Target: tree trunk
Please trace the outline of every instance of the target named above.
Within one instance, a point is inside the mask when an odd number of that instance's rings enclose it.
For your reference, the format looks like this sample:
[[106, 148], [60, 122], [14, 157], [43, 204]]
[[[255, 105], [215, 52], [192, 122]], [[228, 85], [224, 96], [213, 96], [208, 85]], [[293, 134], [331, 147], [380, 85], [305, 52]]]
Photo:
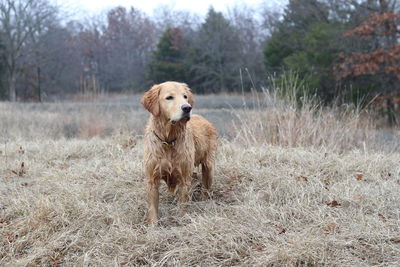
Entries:
[[13, 72], [11, 72], [8, 84], [9, 90], [9, 100], [12, 102], [16, 102], [17, 98], [16, 89], [16, 74]]
[[42, 102], [41, 95], [41, 71], [40, 67], [37, 67], [37, 76], [38, 82], [37, 80], [38, 96], [38, 101], [41, 102]]

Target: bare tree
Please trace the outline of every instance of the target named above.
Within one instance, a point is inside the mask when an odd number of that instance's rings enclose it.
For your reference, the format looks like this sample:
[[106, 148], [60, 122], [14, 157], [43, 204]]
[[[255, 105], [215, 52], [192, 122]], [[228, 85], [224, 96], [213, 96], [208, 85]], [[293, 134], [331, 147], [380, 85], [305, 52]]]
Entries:
[[[56, 25], [52, 27], [41, 37], [39, 45], [39, 52], [40, 58], [38, 64], [32, 70], [37, 76], [37, 85], [38, 91], [42, 93], [43, 96], [58, 95], [65, 93], [69, 93], [76, 92], [79, 86], [79, 76], [81, 68], [80, 53], [77, 48], [73, 33], [75, 27], [74, 23], [68, 23], [66, 26]], [[41, 70], [39, 74], [37, 70]]]
[[275, 3], [273, 4], [269, 1], [264, 0], [260, 5], [260, 12], [262, 23], [264, 27], [268, 32], [269, 37], [270, 36], [277, 26], [282, 18], [283, 13], [286, 6], [288, 4], [287, 1], [274, 1]]
[[4, 50], [3, 59], [5, 63], [6, 76], [8, 91], [8, 96], [10, 101], [17, 101], [17, 80], [24, 67], [21, 63], [21, 58], [26, 55], [34, 52], [34, 50], [30, 50], [27, 44], [30, 42], [36, 42], [38, 38], [44, 31], [43, 26], [48, 19], [56, 13], [54, 7], [49, 4], [46, 0], [0, 0], [0, 28], [3, 33]]
[[154, 16], [153, 14], [153, 19], [158, 29], [158, 32], [160, 36], [169, 28], [178, 28], [183, 31], [184, 35], [190, 34], [197, 28], [200, 26], [202, 18], [197, 14], [188, 11], [182, 10], [177, 10], [171, 5], [162, 5], [153, 10]]
[[[237, 33], [237, 38], [239, 39], [240, 63], [240, 67], [244, 72], [242, 79], [244, 88], [249, 89], [252, 87], [251, 81], [258, 83], [261, 80], [265, 79], [264, 75], [265, 71], [263, 67], [263, 50], [265, 43], [265, 41], [269, 33], [269, 29], [264, 26], [264, 16], [266, 13], [265, 9], [261, 12], [258, 10], [242, 3], [243, 4], [232, 6], [234, 7], [228, 9], [228, 18]], [[251, 77], [247, 76], [250, 72]]]
[[154, 49], [157, 42], [156, 27], [150, 18], [146, 15], [133, 7], [128, 10], [120, 6], [109, 11], [107, 15], [107, 24], [103, 31], [102, 40], [105, 46], [107, 58], [104, 63], [104, 83], [107, 89], [116, 90], [137, 89], [144, 84], [146, 66], [149, 61], [151, 53]]

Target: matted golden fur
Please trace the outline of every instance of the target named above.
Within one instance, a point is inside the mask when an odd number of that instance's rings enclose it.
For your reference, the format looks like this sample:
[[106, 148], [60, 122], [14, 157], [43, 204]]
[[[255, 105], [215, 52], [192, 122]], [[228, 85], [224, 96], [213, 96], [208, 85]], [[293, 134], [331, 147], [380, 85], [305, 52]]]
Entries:
[[164, 180], [170, 192], [179, 191], [179, 202], [183, 203], [189, 201], [189, 192], [194, 168], [201, 165], [202, 171], [203, 199], [208, 197], [213, 177], [214, 161], [217, 144], [217, 136], [216, 131], [212, 124], [199, 115], [192, 115], [191, 109], [194, 102], [193, 96], [188, 86], [182, 83], [168, 81], [154, 86], [144, 94], [141, 103], [151, 114], [144, 133], [144, 167], [148, 184], [148, 214], [147, 221], [152, 224], [157, 221], [158, 214], [159, 192], [160, 180]]

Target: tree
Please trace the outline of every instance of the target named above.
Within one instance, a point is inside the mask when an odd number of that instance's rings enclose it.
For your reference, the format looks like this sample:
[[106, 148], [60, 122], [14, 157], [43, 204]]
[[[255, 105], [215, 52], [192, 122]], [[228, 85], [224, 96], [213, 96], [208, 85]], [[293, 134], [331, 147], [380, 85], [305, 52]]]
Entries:
[[[61, 95], [67, 93], [76, 93], [79, 87], [80, 77], [82, 67], [81, 62], [80, 48], [76, 40], [75, 32], [80, 26], [71, 22], [64, 25], [54, 25], [41, 37], [38, 54], [40, 55], [40, 77], [38, 74], [40, 81], [40, 90], [43, 97], [47, 95]], [[32, 68], [32, 72], [35, 72], [35, 68]]]
[[304, 51], [307, 45], [305, 41], [305, 37], [310, 31], [314, 24], [327, 23], [329, 13], [327, 7], [321, 2], [317, 0], [290, 0], [288, 4], [284, 10], [283, 19], [277, 23], [275, 29], [272, 33], [271, 37], [268, 41], [264, 50], [265, 62], [267, 69], [276, 69], [284, 67], [284, 59], [297, 51]]
[[0, 27], [3, 32], [3, 37], [5, 52], [3, 55], [3, 59], [5, 63], [6, 77], [9, 101], [16, 101], [17, 97], [17, 81], [25, 66], [21, 63], [21, 58], [32, 52], [32, 50], [27, 49], [27, 43], [35, 41], [39, 35], [43, 33], [44, 29], [42, 27], [47, 20], [56, 13], [56, 9], [45, 0], [0, 0]]
[[[4, 63], [2, 60], [0, 63], [0, 99], [1, 99], [5, 98], [6, 94], [4, 86], [4, 80], [3, 82], [4, 76]], [[0, 30], [0, 58], [3, 58], [4, 48], [3, 42], [2, 41], [2, 34]]]
[[73, 37], [73, 44], [78, 52], [78, 76], [75, 80], [79, 81], [77, 88], [82, 95], [91, 94], [96, 94], [102, 89], [107, 88], [107, 83], [108, 79], [115, 78], [111, 75], [106, 76], [111, 72], [108, 71], [109, 53], [107, 46], [108, 45], [101, 28], [105, 26], [92, 18], [91, 23], [80, 24], [79, 22], [76, 26], [77, 32]]
[[104, 43], [106, 51], [105, 50], [106, 60], [100, 66], [104, 65], [104, 71], [101, 75], [105, 87], [111, 90], [123, 90], [142, 87], [145, 82], [146, 72], [146, 66], [149, 61], [156, 44], [157, 33], [155, 24], [144, 14], [137, 9], [131, 8], [128, 10], [122, 7], [118, 7], [109, 11], [107, 15], [107, 24], [104, 30], [101, 38]]
[[240, 88], [240, 68], [244, 66], [241, 55], [239, 34], [229, 21], [219, 12], [214, 11], [211, 7], [206, 17], [205, 22], [201, 25], [197, 35], [192, 42], [193, 48], [190, 55], [190, 64], [193, 78], [191, 82], [196, 85], [196, 89], [200, 92], [208, 92], [233, 91]]
[[295, 51], [283, 59], [284, 65], [290, 69], [298, 73], [300, 77], [305, 78], [309, 87], [308, 89], [310, 94], [316, 93], [325, 100], [330, 100], [334, 98], [336, 93], [334, 79], [332, 72], [332, 67], [341, 47], [336, 38], [338, 30], [341, 29], [342, 25], [334, 23], [324, 23], [322, 22], [313, 24], [303, 38], [304, 49]]
[[241, 82], [243, 82], [243, 89], [248, 90], [265, 82], [265, 69], [263, 63], [263, 48], [265, 44], [265, 40], [269, 33], [269, 29], [263, 26], [267, 23], [266, 16], [271, 24], [276, 13], [268, 13], [264, 11], [265, 20], [264, 22], [257, 18], [259, 14], [257, 10], [243, 4], [237, 4], [228, 10], [228, 18], [232, 26], [235, 29], [236, 37], [239, 41], [240, 61], [242, 72]]
[[160, 83], [165, 81], [172, 80], [184, 82], [188, 76], [187, 70], [188, 68], [185, 63], [185, 57], [186, 49], [185, 45], [184, 38], [182, 31], [178, 28], [168, 28], [161, 37], [156, 49], [153, 54], [152, 60], [149, 64], [148, 80], [149, 80], [153, 83]]
[[340, 19], [340, 15], [336, 10], [330, 9], [329, 4], [324, 1], [318, 0], [290, 0], [284, 12], [283, 19], [279, 22], [268, 41], [264, 50], [264, 62], [267, 70], [274, 73], [281, 73], [285, 70], [295, 71], [299, 76], [299, 78], [307, 83], [308, 87], [308, 93], [312, 94], [317, 93], [323, 100], [327, 101], [332, 100], [335, 96], [336, 90], [332, 68], [335, 59], [341, 48], [340, 38], [339, 37], [344, 28], [344, 23]]
[[369, 76], [373, 75], [377, 87], [374, 92], [387, 93], [399, 88], [397, 85], [400, 80], [400, 46], [399, 42], [400, 34], [399, 30], [400, 22], [400, 15], [389, 11], [384, 11], [381, 13], [374, 13], [370, 15], [369, 19], [357, 27], [346, 32], [344, 36], [359, 38], [364, 41], [364, 45], [360, 47], [360, 51], [353, 52], [349, 55], [341, 54], [340, 58], [341, 62], [336, 67], [336, 75], [338, 79], [349, 79]]
[[395, 110], [395, 106], [400, 103], [400, 46], [400, 15], [389, 8], [390, 6], [384, 1], [380, 1], [381, 7], [380, 12], [376, 12], [370, 15], [367, 20], [362, 23], [358, 26], [346, 32], [343, 34], [354, 42], [359, 43], [358, 49], [349, 53], [342, 53], [335, 68], [336, 79], [345, 84], [350, 83], [356, 86], [357, 95], [367, 99], [380, 95], [375, 100], [375, 105], [386, 113], [389, 124], [392, 125], [396, 123]]
[[198, 14], [194, 13], [184, 10], [176, 10], [173, 5], [170, 4], [166, 5], [162, 5], [158, 7], [153, 11], [153, 16], [152, 18], [157, 27], [160, 36], [169, 28], [178, 28], [182, 31], [185, 36], [194, 31], [201, 23], [201, 18]]

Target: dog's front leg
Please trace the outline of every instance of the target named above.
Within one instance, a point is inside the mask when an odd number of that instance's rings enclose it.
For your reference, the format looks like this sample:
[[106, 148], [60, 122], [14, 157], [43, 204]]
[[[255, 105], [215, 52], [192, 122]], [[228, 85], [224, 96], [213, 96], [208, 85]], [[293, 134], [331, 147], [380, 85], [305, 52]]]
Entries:
[[180, 215], [186, 214], [185, 213], [185, 205], [190, 199], [191, 179], [191, 175], [190, 177], [189, 173], [187, 173], [181, 176], [181, 182], [179, 190], [179, 211]]
[[179, 203], [182, 204], [188, 202], [190, 197], [189, 198], [190, 193], [192, 176], [191, 176], [193, 172], [193, 168], [190, 168], [190, 165], [184, 164], [182, 164], [180, 169], [180, 173], [178, 174], [180, 177], [180, 182], [179, 199]]
[[182, 216], [186, 213], [186, 205], [185, 205], [189, 200], [189, 193], [190, 187], [188, 184], [184, 183], [180, 186], [179, 193], [179, 204], [178, 202], [179, 215]]
[[147, 195], [148, 193], [148, 213], [147, 222], [152, 225], [157, 224], [158, 214], [159, 196], [159, 192], [160, 180], [157, 178], [154, 179], [149, 179], [148, 182]]
[[183, 204], [184, 203], [188, 202], [189, 200], [190, 183], [186, 181], [184, 181], [180, 188], [179, 193], [179, 203]]

